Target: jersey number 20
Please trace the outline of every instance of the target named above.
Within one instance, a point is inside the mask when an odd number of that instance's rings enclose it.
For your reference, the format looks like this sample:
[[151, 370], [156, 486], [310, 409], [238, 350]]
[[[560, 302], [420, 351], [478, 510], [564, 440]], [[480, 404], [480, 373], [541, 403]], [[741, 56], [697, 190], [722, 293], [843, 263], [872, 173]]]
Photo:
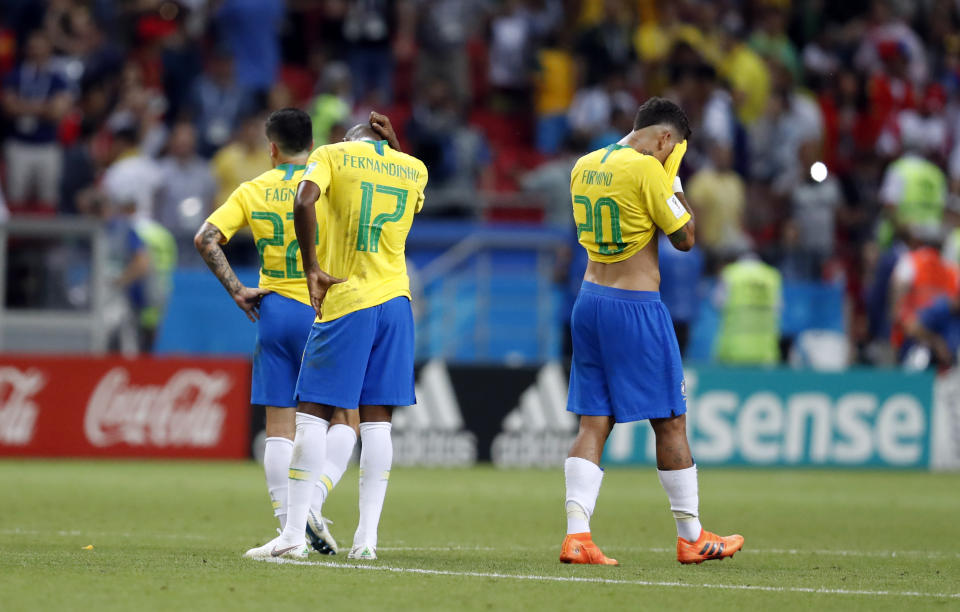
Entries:
[[[574, 200], [574, 205], [581, 204], [585, 207], [585, 222], [577, 225], [577, 234], [579, 239], [582, 232], [594, 232], [594, 240], [601, 254], [616, 254], [621, 252], [628, 246], [622, 240], [622, 232], [620, 224], [620, 210], [616, 201], [608, 197], [599, 197], [593, 205], [585, 195], [575, 195]], [[609, 241], [604, 237], [603, 212], [605, 208], [609, 211], [611, 234]]]

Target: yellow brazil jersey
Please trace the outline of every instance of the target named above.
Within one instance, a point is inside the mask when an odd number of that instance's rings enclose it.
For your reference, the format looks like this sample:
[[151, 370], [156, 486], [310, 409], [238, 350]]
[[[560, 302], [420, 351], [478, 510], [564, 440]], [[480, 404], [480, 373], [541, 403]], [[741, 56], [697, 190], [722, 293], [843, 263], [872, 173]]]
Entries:
[[614, 144], [583, 156], [577, 162], [571, 174], [571, 192], [579, 242], [587, 250], [589, 258], [595, 261], [609, 263], [626, 260], [648, 244], [658, 228], [668, 234], [680, 229], [690, 219], [690, 215], [673, 193], [671, 181], [662, 164], [653, 156], [642, 154], [628, 146]]
[[350, 141], [321, 146], [312, 153], [302, 178], [314, 182], [327, 197], [326, 205], [318, 205], [318, 217], [325, 217], [325, 239], [319, 255], [320, 264], [328, 274], [348, 280], [331, 287], [325, 297], [322, 321], [326, 322], [358, 310], [375, 306], [399, 296], [410, 296], [405, 257], [405, 243], [415, 214], [422, 209], [427, 178], [427, 169], [420, 160], [392, 149], [383, 141]]
[[[296, 189], [306, 165], [283, 164], [241, 184], [218, 209], [211, 214], [207, 221], [218, 228], [228, 242], [241, 227], [250, 226], [260, 258], [260, 288], [269, 289], [277, 293], [306, 304], [310, 303], [293, 222], [293, 207]], [[322, 220], [318, 223], [317, 242], [323, 233]]]

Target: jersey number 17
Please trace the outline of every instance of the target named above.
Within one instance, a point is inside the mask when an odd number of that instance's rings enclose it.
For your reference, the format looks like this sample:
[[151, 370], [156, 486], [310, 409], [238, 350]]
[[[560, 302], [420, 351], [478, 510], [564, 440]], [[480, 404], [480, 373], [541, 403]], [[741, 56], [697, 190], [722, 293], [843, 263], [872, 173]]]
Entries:
[[[362, 194], [360, 218], [357, 241], [356, 250], [371, 253], [379, 253], [379, 243], [384, 223], [400, 221], [405, 211], [408, 191], [400, 188], [372, 183], [364, 181], [361, 185]], [[374, 194], [377, 193], [392, 196], [396, 201], [396, 207], [392, 213], [382, 213], [375, 216], [371, 222]]]

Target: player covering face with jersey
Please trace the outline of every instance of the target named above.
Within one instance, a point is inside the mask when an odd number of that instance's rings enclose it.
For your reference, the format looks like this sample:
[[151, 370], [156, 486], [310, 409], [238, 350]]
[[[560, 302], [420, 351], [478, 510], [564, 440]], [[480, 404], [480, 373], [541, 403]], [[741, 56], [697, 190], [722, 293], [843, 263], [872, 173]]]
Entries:
[[697, 475], [687, 442], [685, 388], [679, 350], [670, 316], [659, 296], [658, 232], [663, 231], [678, 250], [689, 250], [694, 244], [694, 221], [676, 176], [689, 134], [687, 117], [675, 103], [654, 97], [639, 108], [632, 132], [618, 142], [580, 158], [571, 173], [571, 192], [579, 242], [588, 251], [589, 263], [571, 318], [573, 354], [567, 410], [580, 415], [580, 430], [565, 463], [567, 530], [560, 557], [562, 562], [616, 565], [616, 560], [606, 557], [593, 542], [589, 525], [604, 474], [599, 465], [606, 440], [615, 423], [649, 420], [655, 434], [658, 474], [669, 499], [678, 528], [678, 561], [688, 563], [729, 556], [741, 548], [744, 539], [739, 535], [722, 538], [702, 529], [698, 517]]

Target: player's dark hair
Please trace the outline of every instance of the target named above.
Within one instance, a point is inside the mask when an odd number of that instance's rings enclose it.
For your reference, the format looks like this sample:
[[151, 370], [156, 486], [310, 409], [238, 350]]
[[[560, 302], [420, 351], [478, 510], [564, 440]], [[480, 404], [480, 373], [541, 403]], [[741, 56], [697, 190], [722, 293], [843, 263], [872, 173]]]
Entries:
[[662, 124], [669, 124], [675, 128], [683, 139], [689, 139], [691, 134], [688, 118], [683, 110], [674, 102], [658, 97], [652, 97], [642, 104], [638, 110], [634, 122], [634, 131], [650, 126]]
[[312, 122], [310, 116], [302, 110], [294, 108], [285, 108], [272, 112], [266, 120], [266, 134], [269, 140], [276, 145], [285, 154], [292, 155], [308, 151], [312, 148]]

